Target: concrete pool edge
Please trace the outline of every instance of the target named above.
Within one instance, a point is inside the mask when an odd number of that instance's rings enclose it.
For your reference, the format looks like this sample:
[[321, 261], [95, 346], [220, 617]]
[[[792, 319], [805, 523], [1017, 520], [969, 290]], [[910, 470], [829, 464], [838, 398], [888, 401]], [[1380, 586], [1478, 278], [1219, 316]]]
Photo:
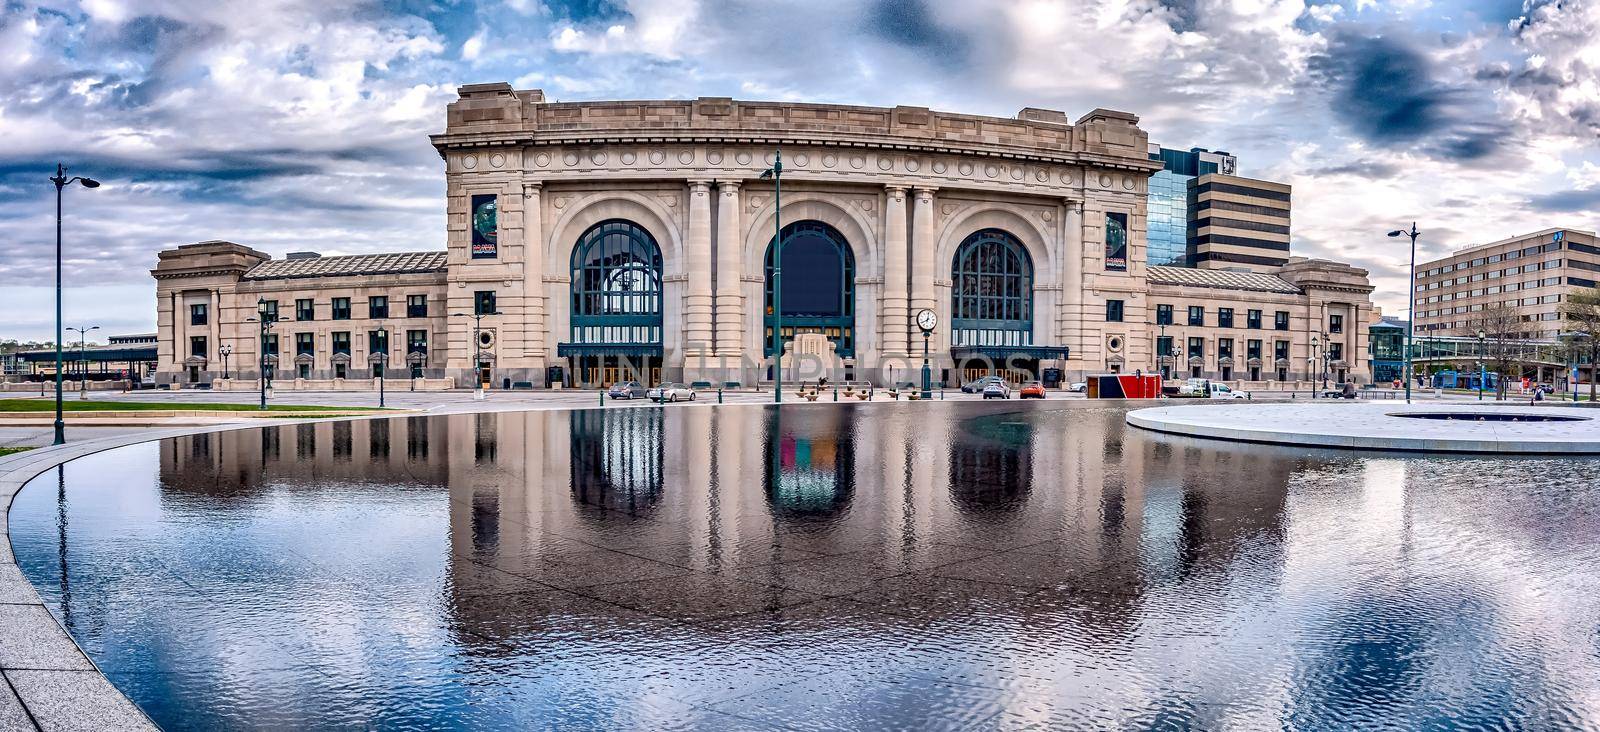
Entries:
[[[1541, 435], [1509, 434], [1512, 422], [1476, 423], [1461, 420], [1453, 424], [1471, 425], [1476, 436], [1453, 435], [1440, 426], [1392, 415], [1397, 411], [1440, 412], [1471, 412], [1475, 410], [1516, 408], [1505, 404], [1481, 407], [1474, 405], [1421, 405], [1367, 404], [1273, 405], [1206, 405], [1147, 408], [1128, 412], [1124, 419], [1128, 425], [1152, 432], [1219, 441], [1343, 450], [1449, 453], [1461, 454], [1575, 456], [1600, 454], [1600, 441], [1591, 430], [1540, 428]], [[1342, 410], [1317, 412], [1316, 428], [1304, 430], [1305, 424], [1287, 424], [1281, 417], [1306, 415], [1308, 410]], [[1540, 406], [1525, 409], [1579, 411], [1570, 407]], [[1559, 426], [1583, 423], [1524, 423]]]

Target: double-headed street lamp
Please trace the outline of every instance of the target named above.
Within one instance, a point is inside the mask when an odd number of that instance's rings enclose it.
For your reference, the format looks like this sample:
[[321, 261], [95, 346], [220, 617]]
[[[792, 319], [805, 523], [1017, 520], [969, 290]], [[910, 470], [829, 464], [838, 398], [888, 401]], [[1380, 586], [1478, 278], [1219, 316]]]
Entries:
[[71, 183], [76, 182], [86, 188], [97, 188], [101, 184], [94, 179], [78, 176], [67, 178], [65, 167], [59, 164], [57, 174], [49, 179], [55, 184], [57, 194], [56, 221], [56, 285], [55, 289], [56, 317], [56, 359], [54, 440], [53, 445], [65, 444], [65, 437], [62, 400], [63, 359], [62, 354], [63, 329], [62, 318], [62, 190]]
[[79, 371], [80, 375], [80, 400], [87, 400], [88, 363], [86, 353], [86, 334], [91, 331], [98, 330], [100, 326], [92, 326], [88, 328], [66, 328], [70, 332], [75, 332], [79, 333], [80, 359]]
[[259, 323], [259, 340], [258, 344], [260, 397], [259, 410], [267, 410], [267, 395], [269, 384], [268, 371], [269, 367], [268, 358], [275, 358], [275, 354], [269, 356], [268, 349], [268, 336], [273, 324], [273, 318], [269, 316], [269, 309], [268, 304], [264, 298], [258, 298], [257, 309], [257, 316], [253, 318], [248, 318], [246, 322], [253, 321]]
[[781, 282], [783, 247], [781, 216], [781, 149], [776, 149], [773, 166], [760, 174], [760, 179], [773, 179], [775, 187], [774, 209], [775, 227], [775, 239], [773, 257], [772, 283], [774, 308], [773, 312], [774, 324], [773, 333], [775, 342], [774, 357], [774, 398], [776, 403], [782, 403], [782, 358], [784, 347], [782, 332], [782, 289]]
[[1312, 335], [1309, 342], [1310, 348], [1308, 355], [1308, 374], [1313, 382], [1312, 393], [1312, 399], [1316, 398], [1317, 394], [1315, 385], [1319, 377], [1317, 372], [1320, 359], [1320, 352], [1318, 336]]
[[1414, 355], [1412, 351], [1413, 333], [1417, 326], [1414, 309], [1416, 298], [1416, 269], [1415, 260], [1417, 239], [1420, 234], [1414, 221], [1410, 230], [1395, 230], [1388, 233], [1389, 237], [1409, 236], [1411, 244], [1409, 276], [1406, 288], [1408, 303], [1408, 324], [1406, 336], [1404, 372], [1406, 377], [1405, 382], [1405, 399], [1409, 405], [1411, 398], [1412, 370], [1412, 359]]
[[222, 344], [219, 348], [219, 353], [222, 357], [224, 364], [224, 371], [223, 380], [229, 380], [229, 358], [233, 351], [232, 344]]

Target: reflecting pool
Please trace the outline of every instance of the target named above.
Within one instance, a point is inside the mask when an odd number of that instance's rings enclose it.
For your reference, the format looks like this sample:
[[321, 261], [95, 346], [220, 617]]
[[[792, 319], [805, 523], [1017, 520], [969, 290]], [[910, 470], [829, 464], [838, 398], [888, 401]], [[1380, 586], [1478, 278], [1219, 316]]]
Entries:
[[47, 604], [112, 681], [167, 729], [1297, 729], [1595, 728], [1600, 718], [1600, 460], [1389, 456], [1203, 442], [1123, 428], [1123, 411], [1090, 403], [649, 407], [402, 418], [272, 426], [140, 444], [76, 460], [26, 486], [9, 514], [16, 558]]

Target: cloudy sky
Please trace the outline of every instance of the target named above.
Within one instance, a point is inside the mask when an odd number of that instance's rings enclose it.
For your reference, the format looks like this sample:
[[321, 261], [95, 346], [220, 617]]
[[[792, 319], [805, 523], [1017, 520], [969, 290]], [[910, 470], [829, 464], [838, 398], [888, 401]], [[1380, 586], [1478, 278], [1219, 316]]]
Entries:
[[52, 329], [53, 227], [50, 176], [57, 161], [107, 184], [99, 190], [69, 190], [67, 324], [97, 324], [110, 333], [154, 330], [153, 286], [147, 274], [159, 249], [205, 239], [231, 239], [275, 254], [308, 248], [329, 254], [440, 248], [444, 233], [442, 167], [425, 136], [442, 128], [445, 106], [460, 83], [505, 80], [561, 100], [714, 96], [928, 107], [1009, 117], [1026, 105], [1064, 110], [1072, 117], [1098, 106], [1134, 111], [1157, 143], [1229, 150], [1240, 157], [1240, 174], [1293, 183], [1295, 252], [1343, 259], [1371, 269], [1387, 311], [1403, 311], [1406, 253], [1383, 233], [1416, 219], [1424, 233], [1419, 257], [1556, 225], [1593, 231], [1600, 204], [1600, 0], [1472, 0], [1316, 3], [1264, 0], [558, 0], [346, 2], [334, 0], [0, 0], [0, 337], [47, 337]]

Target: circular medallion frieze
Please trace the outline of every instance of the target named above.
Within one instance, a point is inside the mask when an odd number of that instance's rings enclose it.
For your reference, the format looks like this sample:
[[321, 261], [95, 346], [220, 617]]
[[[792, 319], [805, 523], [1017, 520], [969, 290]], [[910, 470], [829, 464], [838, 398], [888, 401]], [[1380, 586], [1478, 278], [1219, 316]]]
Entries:
[[691, 150], [684, 150], [679, 153], [678, 158], [681, 164], [687, 165], [692, 163], [694, 160], [694, 152]]
[[475, 169], [478, 164], [477, 157], [474, 155], [466, 155], [461, 158], [461, 165], [464, 169], [471, 170]]
[[490, 156], [489, 161], [491, 167], [498, 168], [503, 167], [505, 161], [504, 154], [496, 153]]
[[805, 154], [796, 154], [793, 160], [797, 167], [804, 167], [809, 164], [809, 157]]
[[590, 161], [595, 165], [603, 165], [607, 162], [608, 156], [604, 151], [595, 151], [590, 154]]
[[652, 150], [649, 154], [649, 159], [652, 164], [659, 165], [665, 162], [666, 156], [663, 150]]
[[1022, 180], [1024, 172], [1023, 168], [1020, 166], [1012, 166], [1010, 169], [1010, 173], [1013, 180], [1018, 181]]
[[861, 169], [865, 163], [865, 158], [862, 156], [856, 155], [858, 156], [852, 156], [850, 160], [850, 165], [856, 169]]
[[763, 160], [765, 164], [769, 167], [773, 166], [774, 160], [774, 154], [769, 152], [763, 155]]
[[1047, 210], [1046, 211], [1042, 211], [1040, 215], [1042, 220], [1046, 222], [1050, 222], [1053, 221], [1053, 213]]
[[833, 168], [837, 163], [837, 156], [831, 153], [823, 154], [821, 161], [824, 167], [829, 168]]
[[1063, 184], [1071, 185], [1074, 181], [1071, 171], [1064, 170], [1061, 172], [1060, 179]]
[[723, 160], [723, 153], [719, 150], [712, 150], [707, 152], [706, 156], [708, 163], [715, 165], [721, 164]]
[[1126, 190], [1133, 190], [1135, 186], [1135, 180], [1131, 177], [1125, 176], [1122, 180], [1122, 187]]
[[550, 162], [550, 156], [546, 153], [541, 152], [536, 155], [534, 159], [535, 165], [540, 168], [547, 167]]
[[1036, 181], [1043, 183], [1049, 181], [1049, 175], [1047, 171], [1043, 169], [1038, 169], [1035, 174]]
[[933, 171], [938, 174], [943, 174], [947, 172], [949, 166], [943, 160], [933, 162], [932, 167]]
[[1112, 179], [1110, 175], [1106, 174], [1099, 175], [1099, 185], [1104, 188], [1109, 188], [1112, 183]]
[[973, 164], [969, 162], [963, 162], [959, 164], [958, 169], [961, 175], [966, 176], [972, 175], [974, 168]]
[[636, 162], [637, 158], [636, 154], [632, 151], [627, 151], [620, 154], [619, 158], [622, 163], [626, 165], [632, 165]]
[[887, 171], [891, 170], [893, 167], [893, 160], [886, 156], [880, 156], [878, 159], [878, 166], [880, 170]]
[[905, 163], [906, 170], [910, 172], [917, 172], [920, 168], [920, 162], [915, 158], [908, 158]]
[[741, 165], [747, 165], [751, 162], [752, 158], [751, 154], [748, 152], [739, 152], [734, 159]]
[[563, 161], [565, 165], [569, 167], [576, 166], [579, 161], [579, 156], [575, 153], [568, 152], [563, 157]]
[[988, 177], [993, 178], [997, 176], [999, 172], [998, 166], [991, 164], [985, 166], [985, 175]]

